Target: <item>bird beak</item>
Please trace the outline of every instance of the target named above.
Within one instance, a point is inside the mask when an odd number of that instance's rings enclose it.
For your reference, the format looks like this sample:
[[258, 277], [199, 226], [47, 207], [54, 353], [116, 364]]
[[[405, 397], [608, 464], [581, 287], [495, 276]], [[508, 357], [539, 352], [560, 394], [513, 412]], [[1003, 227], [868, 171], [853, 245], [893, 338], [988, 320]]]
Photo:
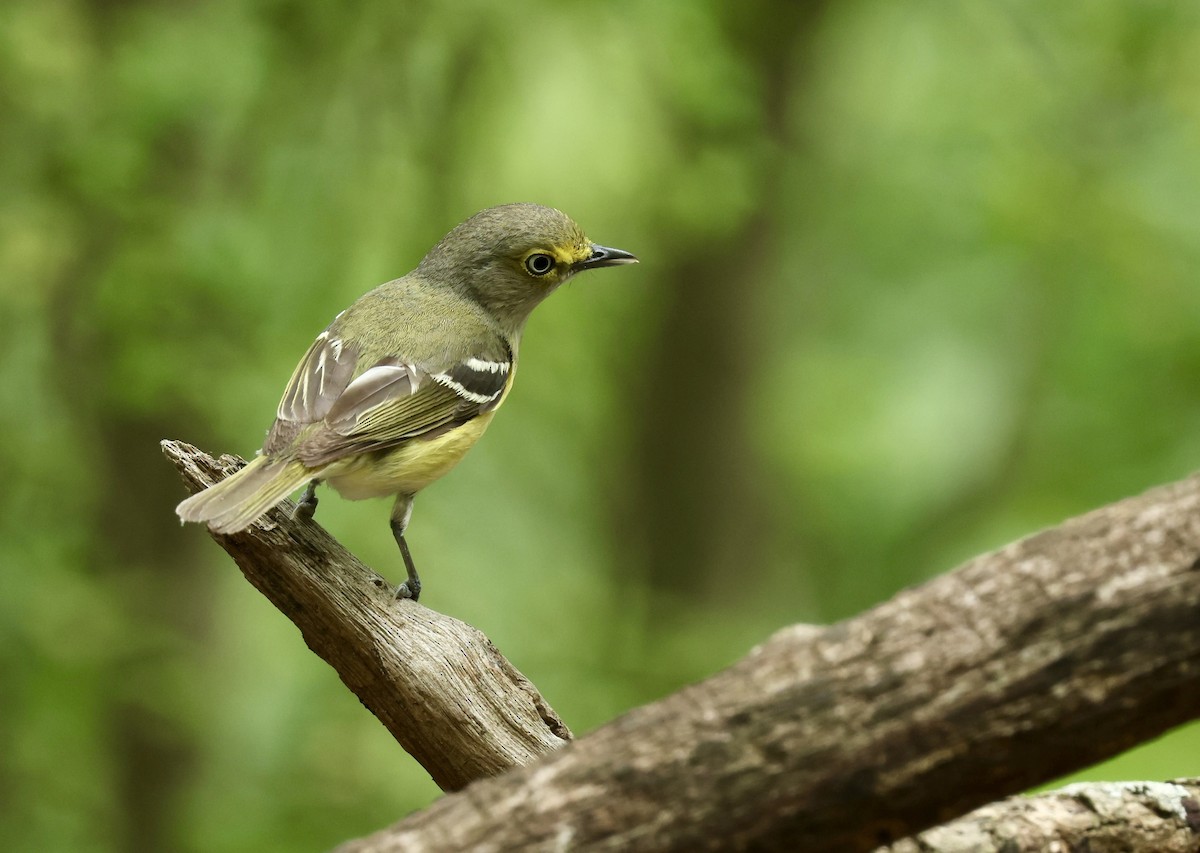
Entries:
[[577, 265], [579, 269], [589, 269], [637, 263], [638, 259], [633, 254], [619, 249], [601, 246], [593, 244], [591, 255]]

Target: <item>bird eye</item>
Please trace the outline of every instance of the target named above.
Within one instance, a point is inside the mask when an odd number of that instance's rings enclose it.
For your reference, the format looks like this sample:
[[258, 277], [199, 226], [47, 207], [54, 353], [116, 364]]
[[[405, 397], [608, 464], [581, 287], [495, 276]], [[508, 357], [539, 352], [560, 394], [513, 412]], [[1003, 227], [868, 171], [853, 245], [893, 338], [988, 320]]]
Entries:
[[543, 276], [550, 272], [555, 266], [555, 259], [550, 255], [543, 253], [536, 253], [529, 256], [525, 261], [525, 267], [533, 276]]

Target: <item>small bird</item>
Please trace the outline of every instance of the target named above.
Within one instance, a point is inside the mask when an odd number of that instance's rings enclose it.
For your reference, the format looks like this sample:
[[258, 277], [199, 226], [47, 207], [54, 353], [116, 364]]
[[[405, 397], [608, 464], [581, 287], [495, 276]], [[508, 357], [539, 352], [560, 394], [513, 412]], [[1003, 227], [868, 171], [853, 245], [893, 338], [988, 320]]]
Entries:
[[261, 453], [243, 469], [179, 504], [176, 511], [183, 522], [206, 522], [211, 530], [224, 535], [243, 530], [300, 487], [306, 486], [295, 514], [311, 519], [317, 506], [316, 486], [325, 482], [349, 500], [396, 495], [390, 523], [408, 574], [395, 596], [418, 600], [422, 585], [405, 539], [415, 494], [448, 472], [479, 439], [513, 385], [522, 330], [532, 310], [547, 296], [579, 271], [638, 262], [630, 252], [593, 244], [574, 221], [560, 211], [534, 204], [510, 204], [482, 210], [450, 231], [409, 274], [379, 286], [357, 300], [318, 335], [291, 375]]

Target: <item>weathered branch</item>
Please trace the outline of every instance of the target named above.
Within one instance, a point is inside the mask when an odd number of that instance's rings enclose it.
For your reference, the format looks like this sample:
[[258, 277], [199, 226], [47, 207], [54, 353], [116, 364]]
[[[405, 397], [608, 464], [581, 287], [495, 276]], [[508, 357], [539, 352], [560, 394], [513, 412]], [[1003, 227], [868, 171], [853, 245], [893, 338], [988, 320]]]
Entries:
[[866, 850], [908, 836], [990, 800], [1028, 788], [1122, 751], [1200, 714], [1200, 476], [1103, 508], [982, 557], [847, 621], [824, 629], [786, 628], [734, 666], [705, 681], [633, 712], [533, 764], [475, 784], [368, 838], [344, 846], [344, 852], [543, 849], [689, 850], [746, 847], [830, 851]]
[[[384, 581], [348, 555], [316, 525], [292, 522], [286, 511], [272, 513], [267, 524], [233, 537], [217, 537], [256, 586], [299, 625], [306, 639], [446, 789], [533, 761], [498, 778], [487, 778], [380, 833], [344, 847], [348, 851], [547, 848], [682, 849], [749, 847], [853, 851], [912, 835], [941, 820], [1117, 753], [1200, 714], [1200, 476], [1104, 508], [985, 556], [837, 626], [786, 628], [725, 672], [621, 718], [563, 750], [553, 751], [569, 735], [531, 686], [474, 629], [408, 602], [394, 603]], [[222, 465], [184, 444], [163, 443], [193, 489], [222, 476]]]
[[[394, 600], [389, 584], [353, 557], [316, 523], [292, 520], [290, 502], [241, 534], [212, 537], [233, 557], [249, 581], [299, 627], [308, 646], [335, 669], [345, 683], [444, 790], [456, 790], [475, 780], [524, 764], [570, 740], [571, 733], [527, 679], [477, 629], [412, 602]], [[163, 441], [164, 454], [177, 466], [190, 492], [199, 491], [245, 463], [230, 455], [217, 460], [182, 442]]]
[[1197, 853], [1200, 849], [1200, 777], [1164, 783], [1144, 782], [1079, 784], [1034, 796], [1019, 796], [983, 807], [963, 817], [877, 851], [881, 853], [1041, 853], [1045, 851], [1150, 851], [1154, 853]]

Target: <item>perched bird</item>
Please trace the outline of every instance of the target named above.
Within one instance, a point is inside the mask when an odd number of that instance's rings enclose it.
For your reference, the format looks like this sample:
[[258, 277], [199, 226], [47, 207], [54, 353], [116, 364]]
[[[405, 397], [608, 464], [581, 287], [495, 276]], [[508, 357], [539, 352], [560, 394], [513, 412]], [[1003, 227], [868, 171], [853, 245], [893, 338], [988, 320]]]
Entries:
[[638, 262], [632, 253], [593, 244], [570, 218], [560, 211], [533, 204], [513, 204], [486, 209], [452, 229], [408, 275], [381, 285], [357, 300], [320, 333], [298, 364], [284, 392], [264, 446], [256, 458], [233, 475], [180, 503], [176, 511], [183, 521], [203, 522], [222, 535], [243, 530], [301, 486], [306, 486], [296, 514], [311, 518], [317, 506], [316, 485], [326, 482], [349, 500], [396, 495], [390, 524], [408, 573], [396, 596], [417, 599], [422, 586], [404, 537], [416, 493], [449, 471], [478, 440], [512, 387], [522, 330], [531, 311], [554, 290], [579, 271]]

